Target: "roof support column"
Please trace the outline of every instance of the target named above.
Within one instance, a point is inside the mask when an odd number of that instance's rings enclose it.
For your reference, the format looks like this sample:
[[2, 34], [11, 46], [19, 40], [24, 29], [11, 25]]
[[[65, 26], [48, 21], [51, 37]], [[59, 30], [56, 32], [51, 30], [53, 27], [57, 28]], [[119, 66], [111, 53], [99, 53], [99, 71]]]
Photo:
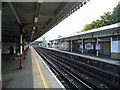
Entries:
[[96, 56], [98, 56], [99, 50], [98, 39], [98, 38], [97, 36], [96, 43]]
[[19, 69], [22, 69], [23, 65], [22, 64], [22, 34], [20, 34], [20, 62]]
[[22, 61], [23, 59], [23, 26], [20, 26], [20, 56], [19, 65], [19, 69], [22, 69], [23, 65]]
[[71, 41], [71, 53], [72, 51], [72, 39]]
[[112, 46], [113, 37], [111, 35], [110, 40], [110, 46], [111, 44], [110, 48], [111, 52], [110, 50], [110, 56], [112, 59], [112, 50], [113, 44]]
[[23, 67], [22, 62], [22, 34], [20, 34], [20, 62], [19, 69], [22, 69], [22, 65]]
[[83, 48], [84, 40], [82, 38], [82, 55], [84, 51], [83, 52], [84, 49]]
[[58, 44], [59, 44], [57, 40], [57, 50], [58, 48]]
[[2, 2], [0, 0], [0, 90], [2, 90], [2, 86], [1, 73], [1, 65], [2, 67], [1, 62], [1, 54], [2, 56], [1, 51], [2, 47], [1, 34], [1, 26], [2, 14]]

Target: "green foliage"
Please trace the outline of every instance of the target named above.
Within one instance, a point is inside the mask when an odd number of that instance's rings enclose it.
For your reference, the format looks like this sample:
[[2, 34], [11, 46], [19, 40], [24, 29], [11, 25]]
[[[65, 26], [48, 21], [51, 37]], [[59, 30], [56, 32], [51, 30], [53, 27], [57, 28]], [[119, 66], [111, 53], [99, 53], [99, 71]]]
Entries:
[[92, 22], [93, 23], [87, 24], [85, 25], [83, 30], [82, 31], [82, 32], [85, 31], [97, 28], [108, 25], [120, 22], [120, 1], [119, 3], [114, 9], [112, 13], [110, 12], [106, 12], [101, 16], [100, 17], [100, 21], [99, 19]]
[[35, 41], [34, 44], [38, 45], [39, 43], [43, 43], [43, 41]]
[[102, 26], [104, 26], [112, 24], [112, 13], [110, 12], [106, 12], [106, 14], [105, 12], [103, 16], [100, 16], [102, 22]]
[[83, 30], [81, 31], [86, 31], [92, 29], [91, 24], [86, 24]]
[[113, 23], [115, 23], [120, 22], [120, 1], [117, 6], [114, 8], [112, 16], [113, 18]]
[[43, 41], [36, 41], [33, 43], [43, 43]]

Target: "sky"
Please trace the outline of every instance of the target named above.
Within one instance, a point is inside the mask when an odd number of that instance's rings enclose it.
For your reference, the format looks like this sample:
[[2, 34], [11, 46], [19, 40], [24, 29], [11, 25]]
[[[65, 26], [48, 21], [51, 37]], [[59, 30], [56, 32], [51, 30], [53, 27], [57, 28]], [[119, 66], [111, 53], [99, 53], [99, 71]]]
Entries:
[[52, 40], [58, 38], [59, 35], [63, 36], [63, 37], [71, 35], [73, 35], [75, 32], [80, 31], [84, 28], [85, 24], [88, 24], [97, 19], [100, 19], [100, 16], [104, 14], [104, 13], [108, 11], [112, 12], [114, 7], [116, 7], [116, 6], [120, 0], [90, 0], [90, 2], [86, 2], [88, 3], [82, 7], [75, 12], [65, 19], [60, 23], [45, 34], [41, 37], [36, 40], [42, 40], [44, 36], [47, 41]]

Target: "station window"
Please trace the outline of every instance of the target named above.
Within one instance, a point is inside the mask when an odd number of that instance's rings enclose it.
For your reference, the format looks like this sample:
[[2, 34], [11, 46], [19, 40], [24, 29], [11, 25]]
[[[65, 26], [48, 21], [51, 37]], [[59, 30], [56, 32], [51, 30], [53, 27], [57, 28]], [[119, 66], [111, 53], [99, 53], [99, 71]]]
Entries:
[[118, 41], [120, 41], [120, 36], [118, 36]]
[[78, 42], [82, 43], [82, 40], [78, 40]]
[[113, 36], [112, 41], [120, 41], [120, 37], [119, 36], [117, 37], [118, 36], [114, 37]]
[[110, 38], [102, 38], [98, 40], [101, 42], [105, 42], [110, 41]]
[[96, 42], [96, 40], [94, 39], [89, 39], [85, 40], [85, 42]]
[[117, 37], [113, 37], [112, 40], [113, 41], [117, 41]]

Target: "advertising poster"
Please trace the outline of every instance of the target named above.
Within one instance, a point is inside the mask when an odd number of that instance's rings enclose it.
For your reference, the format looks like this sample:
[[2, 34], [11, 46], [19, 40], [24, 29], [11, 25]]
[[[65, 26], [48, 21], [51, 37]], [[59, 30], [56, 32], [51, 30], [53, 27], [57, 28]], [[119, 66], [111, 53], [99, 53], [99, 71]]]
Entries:
[[82, 49], [83, 48], [83, 44], [80, 44], [80, 48]]
[[87, 49], [93, 49], [93, 44], [89, 43], [87, 43], [86, 46]]

